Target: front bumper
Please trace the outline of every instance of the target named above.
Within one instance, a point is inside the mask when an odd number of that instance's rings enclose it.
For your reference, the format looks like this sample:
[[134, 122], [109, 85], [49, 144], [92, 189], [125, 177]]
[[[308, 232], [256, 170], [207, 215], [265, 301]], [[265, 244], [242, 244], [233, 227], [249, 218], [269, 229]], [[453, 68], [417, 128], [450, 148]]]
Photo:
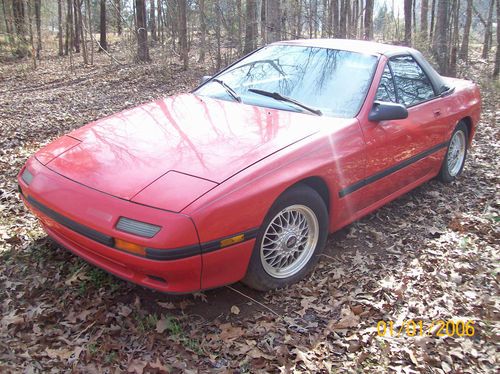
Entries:
[[[146, 287], [169, 293], [188, 293], [235, 282], [244, 278], [255, 240], [256, 230], [248, 231], [246, 241], [223, 248], [216, 246], [217, 241], [200, 244], [192, 220], [184, 215], [151, 208], [113, 197], [80, 185], [52, 171], [32, 158], [27, 164], [34, 175], [33, 181], [28, 185], [22, 178], [18, 177], [21, 195], [27, 207], [35, 213], [48, 235], [62, 246], [91, 263], [121, 278]], [[120, 215], [157, 224], [167, 229], [161, 231], [153, 238], [141, 238], [116, 230], [114, 226]], [[146, 257], [135, 255], [113, 247], [114, 238], [135, 242], [147, 248]]]

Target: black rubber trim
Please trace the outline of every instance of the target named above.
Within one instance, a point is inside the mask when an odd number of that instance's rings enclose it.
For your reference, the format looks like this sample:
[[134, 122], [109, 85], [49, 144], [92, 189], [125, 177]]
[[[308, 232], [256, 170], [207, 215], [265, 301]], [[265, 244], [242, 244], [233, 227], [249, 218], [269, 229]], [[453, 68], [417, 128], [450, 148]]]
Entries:
[[377, 173], [371, 176], [353, 184], [339, 191], [339, 197], [341, 198], [366, 186], [383, 178], [408, 166], [448, 146], [448, 142], [444, 142], [437, 145], [423, 152], [409, 158], [394, 166]]
[[[230, 246], [222, 247], [221, 248], [220, 242], [223, 240], [231, 238], [235, 236], [242, 235], [243, 233], [244, 237], [243, 242], [250, 240], [256, 237], [258, 232], [258, 228], [254, 228], [254, 229], [249, 230], [232, 235], [228, 236], [212, 241], [201, 244], [201, 252], [204, 253], [209, 253], [220, 249], [229, 247]], [[234, 243], [237, 244], [239, 243]]]
[[146, 258], [151, 260], [164, 261], [176, 260], [190, 257], [202, 254], [199, 245], [193, 245], [189, 246], [172, 249], [162, 249], [146, 248]]
[[87, 227], [68, 218], [58, 213], [42, 204], [29, 195], [26, 200], [34, 207], [55, 221], [64, 226], [78, 233], [95, 241], [110, 247], [114, 247], [114, 241], [113, 237], [106, 235], [95, 230]]
[[146, 248], [146, 258], [156, 260], [163, 261], [176, 260], [202, 254], [210, 253], [224, 248], [228, 248], [232, 246], [221, 247], [220, 241], [240, 235], [244, 234], [244, 240], [234, 244], [238, 244], [256, 238], [258, 231], [258, 227], [250, 230], [221, 238], [216, 240], [196, 245], [172, 249], [160, 249]]

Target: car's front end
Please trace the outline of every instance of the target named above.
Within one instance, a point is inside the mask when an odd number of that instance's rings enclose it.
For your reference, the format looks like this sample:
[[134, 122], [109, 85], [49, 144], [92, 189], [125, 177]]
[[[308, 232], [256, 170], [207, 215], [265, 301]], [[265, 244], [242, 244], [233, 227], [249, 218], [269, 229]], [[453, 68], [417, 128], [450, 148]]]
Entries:
[[171, 293], [193, 292], [200, 289], [201, 265], [200, 247], [195, 227], [191, 219], [184, 215], [154, 208], [121, 199], [79, 184], [49, 169], [32, 156], [19, 174], [18, 179], [20, 193], [24, 202], [39, 219], [48, 235], [61, 245], [87, 261], [119, 277], [144, 286]]

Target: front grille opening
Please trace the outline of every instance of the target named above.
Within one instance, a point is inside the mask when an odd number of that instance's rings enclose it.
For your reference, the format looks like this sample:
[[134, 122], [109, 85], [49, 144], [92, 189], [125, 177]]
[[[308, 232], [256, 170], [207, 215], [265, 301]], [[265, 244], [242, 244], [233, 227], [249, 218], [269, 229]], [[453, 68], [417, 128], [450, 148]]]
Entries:
[[167, 283], [166, 280], [160, 277], [153, 275], [151, 275], [147, 274], [148, 278], [149, 278], [156, 281], [164, 283]]

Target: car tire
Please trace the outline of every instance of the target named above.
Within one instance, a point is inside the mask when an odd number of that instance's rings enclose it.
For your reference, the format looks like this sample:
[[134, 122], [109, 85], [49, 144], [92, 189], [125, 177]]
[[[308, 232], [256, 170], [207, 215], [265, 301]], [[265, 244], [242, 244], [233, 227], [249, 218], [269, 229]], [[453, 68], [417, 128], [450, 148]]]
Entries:
[[464, 167], [467, 154], [468, 142], [468, 131], [467, 127], [463, 121], [460, 121], [453, 132], [449, 142], [446, 154], [442, 164], [438, 179], [445, 183], [450, 183], [456, 179], [462, 172]]
[[316, 191], [306, 185], [300, 184], [292, 187], [286, 191], [277, 199], [268, 212], [258, 233], [246, 275], [242, 282], [252, 288], [263, 291], [284, 287], [297, 282], [306, 276], [314, 267], [325, 246], [328, 234], [328, 212], [324, 201]]

